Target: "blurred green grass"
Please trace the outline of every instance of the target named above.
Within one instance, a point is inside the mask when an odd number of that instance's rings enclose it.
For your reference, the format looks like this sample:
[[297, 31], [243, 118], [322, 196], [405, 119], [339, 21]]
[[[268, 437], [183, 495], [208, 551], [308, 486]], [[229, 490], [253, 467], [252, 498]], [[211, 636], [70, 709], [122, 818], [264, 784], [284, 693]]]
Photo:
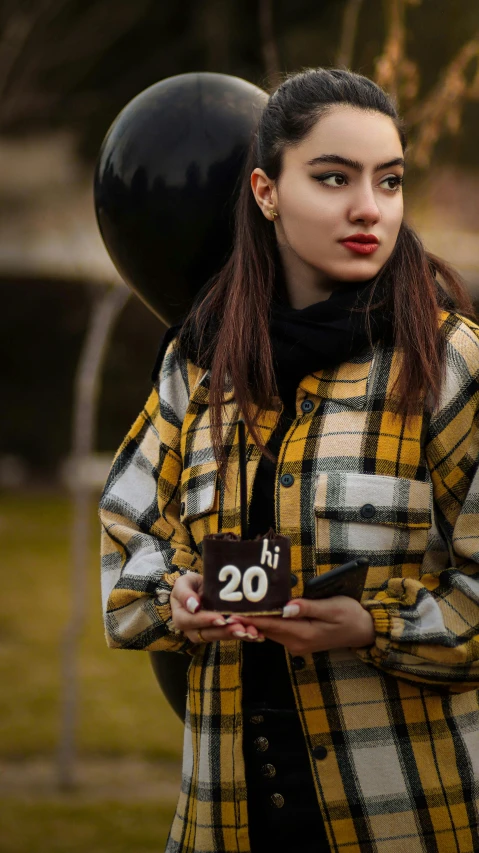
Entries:
[[[0, 535], [2, 542], [2, 613], [0, 632], [0, 757], [26, 756], [50, 753], [57, 748], [60, 711], [60, 649], [64, 629], [70, 614], [70, 559], [69, 544], [71, 513], [68, 496], [0, 496]], [[183, 727], [168, 705], [156, 682], [146, 652], [107, 649], [104, 639], [99, 592], [99, 527], [95, 506], [92, 502], [92, 532], [88, 573], [88, 594], [87, 617], [79, 655], [80, 691], [78, 746], [80, 753], [133, 754], [149, 758], [177, 758], [181, 755]]]
[[168, 827], [171, 817], [168, 811], [153, 803], [139, 804], [128, 804], [105, 801], [100, 803], [79, 805], [50, 801], [38, 803], [13, 803], [9, 802], [0, 806], [0, 821], [2, 828], [0, 848], [3, 853], [80, 853], [150, 853], [164, 851]]
[[[132, 853], [162, 853], [179, 788], [178, 767], [182, 747], [183, 725], [170, 709], [155, 679], [146, 653], [108, 649], [104, 640], [99, 590], [99, 526], [94, 501], [91, 508], [92, 526], [88, 572], [87, 617], [80, 647], [79, 662], [79, 719], [77, 743], [79, 763], [84, 762], [83, 781], [76, 792], [66, 795], [56, 791], [54, 761], [58, 745], [60, 716], [60, 655], [62, 639], [71, 608], [70, 503], [67, 495], [20, 494], [0, 496], [0, 537], [2, 545], [0, 644], [0, 757], [6, 769], [0, 818], [0, 853]], [[104, 762], [104, 776], [101, 790], [89, 782], [88, 761]], [[52, 781], [45, 788], [36, 784], [34, 764], [45, 757]], [[172, 778], [166, 794], [161, 797], [153, 776], [164, 761], [166, 778]], [[140, 762], [140, 770], [118, 788], [118, 773], [124, 774], [130, 760]], [[10, 789], [8, 779], [9, 766], [17, 781]]]

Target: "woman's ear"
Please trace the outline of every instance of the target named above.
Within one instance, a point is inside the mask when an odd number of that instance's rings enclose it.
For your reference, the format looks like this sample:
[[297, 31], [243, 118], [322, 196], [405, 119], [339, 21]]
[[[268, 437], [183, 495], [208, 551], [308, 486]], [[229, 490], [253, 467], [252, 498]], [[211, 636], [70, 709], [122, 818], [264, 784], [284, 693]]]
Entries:
[[257, 168], [251, 173], [251, 187], [257, 203], [266, 218], [271, 221], [275, 221], [271, 211], [276, 214], [274, 199], [275, 182], [268, 178], [264, 170]]

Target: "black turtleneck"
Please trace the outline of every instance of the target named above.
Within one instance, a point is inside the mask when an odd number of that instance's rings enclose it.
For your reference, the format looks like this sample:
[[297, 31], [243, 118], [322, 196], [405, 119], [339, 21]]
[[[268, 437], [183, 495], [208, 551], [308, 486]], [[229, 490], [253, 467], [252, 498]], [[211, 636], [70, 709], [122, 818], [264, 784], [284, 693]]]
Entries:
[[[336, 365], [369, 346], [370, 340], [363, 311], [351, 310], [366, 305], [371, 286], [370, 282], [358, 283], [347, 283], [327, 299], [301, 309], [294, 309], [284, 301], [273, 302], [270, 326], [276, 380], [280, 397], [284, 408], [280, 419], [267, 445], [276, 458], [286, 434], [296, 416], [296, 400], [297, 388], [302, 378], [323, 368]], [[283, 647], [268, 639], [263, 644], [245, 643], [243, 649], [243, 699], [245, 706], [257, 703], [276, 708], [295, 708]], [[271, 527], [275, 530], [274, 491], [276, 465], [263, 455], [257, 468], [249, 510], [248, 527], [248, 538], [253, 539], [258, 535], [262, 535]], [[373, 313], [371, 336], [374, 341], [385, 331], [385, 325], [381, 330], [377, 313]]]

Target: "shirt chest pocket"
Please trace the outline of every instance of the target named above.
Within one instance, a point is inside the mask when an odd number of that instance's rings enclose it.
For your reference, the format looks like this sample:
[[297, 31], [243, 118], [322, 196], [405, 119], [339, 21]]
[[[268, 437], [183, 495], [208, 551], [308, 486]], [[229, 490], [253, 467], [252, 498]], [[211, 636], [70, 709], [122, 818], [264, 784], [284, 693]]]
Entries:
[[180, 496], [180, 520], [189, 530], [194, 540], [200, 554], [202, 554], [202, 541], [205, 535], [218, 532], [219, 491], [217, 489], [217, 483], [218, 473], [215, 461], [184, 468], [181, 475]]
[[432, 488], [430, 483], [386, 476], [339, 472], [321, 473], [316, 486], [314, 506], [316, 559], [319, 574], [358, 556], [368, 557], [370, 565], [365, 589], [366, 597], [375, 593], [389, 578], [403, 576], [419, 578], [431, 522]]

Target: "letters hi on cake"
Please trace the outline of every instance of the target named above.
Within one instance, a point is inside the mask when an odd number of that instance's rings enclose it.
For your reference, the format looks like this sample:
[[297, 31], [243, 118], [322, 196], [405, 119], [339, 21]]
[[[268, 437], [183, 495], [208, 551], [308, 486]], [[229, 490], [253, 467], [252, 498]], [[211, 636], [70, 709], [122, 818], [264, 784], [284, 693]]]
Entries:
[[282, 536], [270, 529], [267, 534], [254, 540], [242, 540], [233, 533], [208, 534], [203, 541], [203, 566], [204, 582], [202, 604], [205, 609], [218, 610], [223, 613], [266, 614], [280, 614], [283, 607], [291, 597], [291, 570], [290, 541], [288, 537]]
[[272, 552], [268, 550], [269, 540], [265, 538], [263, 541], [263, 546], [260, 561], [261, 565], [264, 565], [267, 561], [268, 566], [276, 569], [278, 566], [280, 547], [279, 545], [274, 546], [274, 559]]

